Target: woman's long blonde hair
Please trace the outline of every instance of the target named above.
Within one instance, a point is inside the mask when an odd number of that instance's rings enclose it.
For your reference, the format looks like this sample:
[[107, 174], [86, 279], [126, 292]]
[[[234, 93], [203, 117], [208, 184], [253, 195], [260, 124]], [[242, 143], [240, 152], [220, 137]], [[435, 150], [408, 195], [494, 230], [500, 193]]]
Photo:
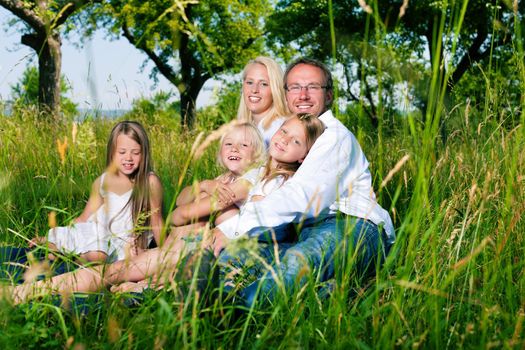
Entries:
[[[281, 68], [276, 61], [271, 58], [263, 56], [259, 56], [253, 60], [249, 61], [244, 68], [242, 76], [242, 81], [244, 82], [249, 68], [256, 63], [262, 65], [267, 69], [273, 102], [270, 108], [266, 114], [266, 117], [262, 126], [265, 130], [268, 129], [274, 120], [280, 117], [285, 117], [289, 115], [289, 112], [286, 104], [283, 78], [284, 74]], [[244, 100], [244, 95], [241, 88], [241, 97], [237, 114], [237, 119], [244, 121], [253, 123], [253, 118], [252, 113], [248, 108]]]
[[[139, 144], [141, 148], [141, 161], [136, 171], [128, 176], [133, 183], [132, 195], [123, 210], [131, 204], [131, 210], [133, 222], [134, 230], [139, 233], [136, 238], [137, 246], [141, 248], [146, 248], [147, 242], [147, 237], [144, 233], [149, 232], [151, 212], [151, 206], [149, 176], [152, 170], [150, 147], [149, 139], [145, 130], [140, 123], [133, 121], [121, 121], [114, 126], [110, 135], [107, 146], [107, 156], [106, 165], [108, 169], [112, 168], [113, 159], [116, 149], [117, 139], [119, 135], [125, 135], [129, 137]], [[113, 221], [118, 215], [110, 221], [110, 228]]]

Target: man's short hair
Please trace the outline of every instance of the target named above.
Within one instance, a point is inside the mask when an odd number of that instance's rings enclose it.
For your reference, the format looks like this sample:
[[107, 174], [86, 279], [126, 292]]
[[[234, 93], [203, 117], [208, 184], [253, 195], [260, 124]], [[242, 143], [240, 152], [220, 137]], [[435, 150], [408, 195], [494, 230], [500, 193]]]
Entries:
[[284, 76], [284, 82], [285, 90], [287, 87], [287, 78], [290, 71], [296, 66], [302, 64], [314, 66], [319, 68], [322, 70], [325, 77], [325, 81], [326, 91], [333, 91], [333, 80], [331, 72], [326, 65], [319, 61], [311, 58], [301, 57], [290, 63], [287, 67]]

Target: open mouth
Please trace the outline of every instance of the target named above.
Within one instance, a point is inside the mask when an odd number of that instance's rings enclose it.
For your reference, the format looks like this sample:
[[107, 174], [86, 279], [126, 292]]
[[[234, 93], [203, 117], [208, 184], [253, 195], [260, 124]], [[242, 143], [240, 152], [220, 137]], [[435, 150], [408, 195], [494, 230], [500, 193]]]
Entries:
[[260, 101], [262, 99], [259, 97], [250, 96], [249, 99], [249, 101], [255, 103]]
[[297, 105], [297, 107], [296, 105], [297, 109], [302, 110], [307, 110], [312, 108], [314, 106], [312, 105]]
[[234, 156], [230, 156], [229, 155], [228, 160], [234, 161], [238, 161], [242, 158]]

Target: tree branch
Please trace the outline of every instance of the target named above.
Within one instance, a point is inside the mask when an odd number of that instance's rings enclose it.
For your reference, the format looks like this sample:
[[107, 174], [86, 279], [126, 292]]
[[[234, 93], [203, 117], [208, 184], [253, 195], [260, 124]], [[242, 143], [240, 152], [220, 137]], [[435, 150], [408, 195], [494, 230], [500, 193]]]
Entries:
[[24, 21], [34, 30], [38, 32], [45, 31], [45, 23], [37, 15], [34, 11], [25, 7], [23, 1], [13, 0], [0, 0], [0, 6], [5, 8]]
[[44, 42], [45, 38], [41, 36], [36, 33], [29, 33], [31, 34], [26, 34], [22, 35], [21, 39], [21, 43], [24, 45], [28, 46], [34, 50], [38, 53], [40, 50]]
[[163, 76], [165, 76], [170, 82], [176, 86], [180, 84], [182, 81], [180, 78], [169, 65], [160, 58], [156, 53], [141, 42], [135, 39], [133, 35], [130, 31], [125, 21], [122, 25], [123, 35], [132, 45], [141, 50], [153, 61]]
[[[346, 65], [343, 65], [343, 71], [344, 73], [347, 86], [347, 93], [351, 99], [357, 102], [361, 102], [360, 98], [353, 94], [351, 90], [351, 78], [349, 70]], [[374, 126], [377, 126], [377, 119], [374, 114], [374, 112], [370, 110], [367, 106], [362, 103], [361, 103], [362, 107], [365, 112], [370, 118]]]
[[64, 23], [68, 18], [78, 10], [84, 6], [88, 4], [102, 3], [102, 0], [74, 0], [67, 3], [61, 10], [53, 20], [53, 27], [58, 27]]
[[489, 35], [482, 25], [478, 30], [477, 34], [473, 42], [468, 49], [461, 59], [449, 80], [449, 84], [455, 85], [461, 78], [468, 69], [472, 66], [473, 62], [477, 62], [482, 58], [481, 54], [479, 50]]

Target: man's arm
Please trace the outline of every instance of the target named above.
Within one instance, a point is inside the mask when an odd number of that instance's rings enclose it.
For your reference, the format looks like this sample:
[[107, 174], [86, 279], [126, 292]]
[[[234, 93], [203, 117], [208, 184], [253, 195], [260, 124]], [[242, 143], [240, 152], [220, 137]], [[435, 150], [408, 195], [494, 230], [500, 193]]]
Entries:
[[244, 232], [255, 236], [270, 227], [277, 227], [293, 221], [298, 221], [305, 217], [314, 217], [333, 203], [342, 185], [338, 183], [342, 173], [346, 172], [351, 166], [350, 161], [353, 144], [349, 132], [338, 128], [326, 130], [315, 143], [301, 166], [293, 177], [286, 182], [283, 186], [271, 193], [263, 201], [246, 203], [242, 208], [239, 215], [228, 220], [218, 226], [219, 230], [229, 238], [233, 239], [240, 237]]

